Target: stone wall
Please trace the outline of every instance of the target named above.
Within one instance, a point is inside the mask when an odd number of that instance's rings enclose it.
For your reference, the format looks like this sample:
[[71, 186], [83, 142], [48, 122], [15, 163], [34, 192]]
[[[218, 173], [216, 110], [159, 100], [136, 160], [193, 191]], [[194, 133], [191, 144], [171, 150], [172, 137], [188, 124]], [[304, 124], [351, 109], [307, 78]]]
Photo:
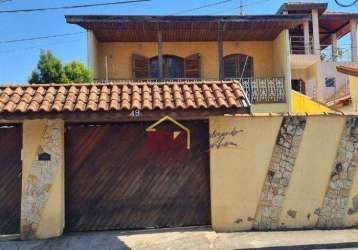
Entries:
[[[267, 116], [254, 116], [214, 117], [210, 118], [210, 133], [220, 134], [229, 131], [242, 131], [233, 138], [225, 138], [225, 141], [234, 141], [229, 148], [225, 142], [222, 147], [211, 148], [211, 175], [212, 221], [214, 229], [220, 231], [263, 230], [321, 228], [328, 229], [358, 226], [358, 174], [356, 170], [358, 162], [358, 117], [337, 115], [283, 116], [271, 114]], [[280, 121], [279, 126], [276, 119]]]
[[[64, 217], [64, 210], [62, 206], [64, 202], [48, 204], [51, 196], [59, 196], [58, 198], [63, 199], [63, 187], [56, 185], [54, 189], [54, 183], [59, 181], [63, 183], [64, 161], [64, 126], [63, 121], [57, 120], [36, 120], [34, 121], [28, 121], [24, 123], [24, 148], [23, 171], [23, 186], [21, 212], [21, 239], [34, 239], [51, 236], [56, 236], [57, 232], [62, 233], [63, 226], [63, 220], [58, 226], [62, 228], [56, 228], [58, 218], [54, 218], [53, 221], [45, 216], [47, 210], [52, 209], [55, 217]], [[47, 225], [45, 236], [38, 235], [41, 224]]]
[[[355, 211], [347, 209], [349, 198], [357, 167], [358, 161], [358, 118], [350, 117], [346, 120], [346, 125], [342, 135], [338, 150], [325, 196], [322, 207], [322, 208], [316, 212], [319, 213], [318, 227], [340, 228], [344, 226], [344, 217], [346, 212], [353, 214]], [[355, 204], [354, 200], [352, 204]]]
[[[281, 213], [283, 202], [284, 202], [288, 187], [295, 163], [306, 122], [306, 117], [285, 117], [282, 124], [278, 135], [276, 144], [273, 151], [271, 160], [261, 195], [255, 218], [254, 228], [261, 230], [277, 229], [279, 226], [279, 217]], [[292, 215], [294, 216], [295, 211], [292, 211]]]

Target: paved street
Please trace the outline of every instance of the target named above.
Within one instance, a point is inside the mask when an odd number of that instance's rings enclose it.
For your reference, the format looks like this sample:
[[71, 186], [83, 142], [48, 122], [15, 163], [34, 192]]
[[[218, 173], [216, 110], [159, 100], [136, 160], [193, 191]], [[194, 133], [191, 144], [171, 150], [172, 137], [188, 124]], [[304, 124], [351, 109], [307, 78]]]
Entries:
[[32, 249], [57, 250], [67, 249], [72, 250], [84, 249], [88, 250], [93, 249], [113, 250], [132, 249], [254, 249], [258, 248], [271, 249], [358, 249], [358, 230], [340, 230], [322, 231], [318, 230], [306, 231], [274, 232], [254, 232], [232, 233], [216, 233], [208, 228], [193, 228], [189, 229], [148, 230], [144, 231], [120, 232], [107, 232], [85, 233], [68, 234], [59, 238], [40, 241], [29, 241], [25, 242], [17, 241], [0, 241], [0, 249], [14, 249], [28, 250]]

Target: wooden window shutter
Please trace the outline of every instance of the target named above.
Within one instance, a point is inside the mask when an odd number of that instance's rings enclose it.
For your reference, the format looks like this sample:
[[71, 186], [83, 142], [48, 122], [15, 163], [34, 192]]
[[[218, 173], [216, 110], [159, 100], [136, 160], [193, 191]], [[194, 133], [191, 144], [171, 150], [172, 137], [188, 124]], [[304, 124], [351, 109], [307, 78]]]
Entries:
[[232, 56], [228, 56], [224, 57], [223, 62], [224, 60], [224, 78], [237, 78], [238, 73], [237, 64], [237, 56], [235, 55], [230, 55]]
[[184, 74], [185, 78], [191, 78], [200, 79], [201, 77], [201, 59], [200, 54], [194, 54], [189, 56], [184, 59]]
[[132, 75], [133, 79], [148, 79], [149, 77], [149, 67], [150, 69], [149, 59], [141, 55], [135, 54], [133, 54], [132, 57]]

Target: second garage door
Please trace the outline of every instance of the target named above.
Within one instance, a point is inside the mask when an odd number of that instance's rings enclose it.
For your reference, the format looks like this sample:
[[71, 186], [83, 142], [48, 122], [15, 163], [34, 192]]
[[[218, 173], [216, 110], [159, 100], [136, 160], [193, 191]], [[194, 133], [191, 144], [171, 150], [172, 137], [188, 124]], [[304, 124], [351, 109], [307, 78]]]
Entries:
[[[192, 121], [182, 123], [191, 130], [190, 150], [181, 148], [181, 142], [186, 141], [186, 132], [174, 125], [164, 125], [156, 135], [150, 135], [146, 130], [150, 123], [128, 123], [96, 125], [68, 125], [66, 137], [66, 231], [81, 231], [149, 228], [206, 225], [211, 223], [210, 214], [209, 148], [208, 127], [207, 121]], [[168, 137], [173, 136], [174, 146], [168, 147]]]

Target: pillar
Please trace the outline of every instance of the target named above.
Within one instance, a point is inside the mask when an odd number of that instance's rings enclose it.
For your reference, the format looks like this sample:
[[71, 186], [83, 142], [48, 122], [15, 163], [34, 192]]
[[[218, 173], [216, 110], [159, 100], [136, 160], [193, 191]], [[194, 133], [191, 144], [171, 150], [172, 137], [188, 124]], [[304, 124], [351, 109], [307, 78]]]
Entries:
[[337, 61], [338, 52], [337, 47], [337, 36], [334, 32], [334, 34], [331, 34], [332, 50], [332, 59], [333, 61]]
[[306, 55], [311, 54], [310, 36], [309, 25], [309, 21], [305, 21], [303, 25], [304, 31], [304, 43], [305, 53]]
[[163, 80], [164, 75], [163, 74], [163, 47], [162, 36], [162, 32], [160, 31], [158, 31], [158, 40], [157, 44], [158, 56], [158, 66], [159, 80]]
[[91, 68], [93, 78], [95, 79], [99, 79], [98, 66], [98, 43], [93, 31], [89, 30], [87, 32], [87, 63], [90, 70]]
[[21, 239], [25, 240], [32, 239], [44, 239], [59, 236], [63, 233], [65, 223], [64, 218], [65, 205], [64, 184], [64, 122], [61, 120], [26, 120], [23, 124], [23, 149], [22, 156], [23, 160], [22, 181], [21, 212]]
[[357, 40], [357, 21], [355, 20], [351, 20], [350, 23], [351, 41], [352, 62], [356, 62], [358, 61], [357, 48], [358, 45]]
[[313, 44], [314, 54], [319, 55], [320, 55], [320, 44], [319, 27], [318, 11], [319, 10], [316, 9], [312, 10], [312, 18], [313, 36]]

